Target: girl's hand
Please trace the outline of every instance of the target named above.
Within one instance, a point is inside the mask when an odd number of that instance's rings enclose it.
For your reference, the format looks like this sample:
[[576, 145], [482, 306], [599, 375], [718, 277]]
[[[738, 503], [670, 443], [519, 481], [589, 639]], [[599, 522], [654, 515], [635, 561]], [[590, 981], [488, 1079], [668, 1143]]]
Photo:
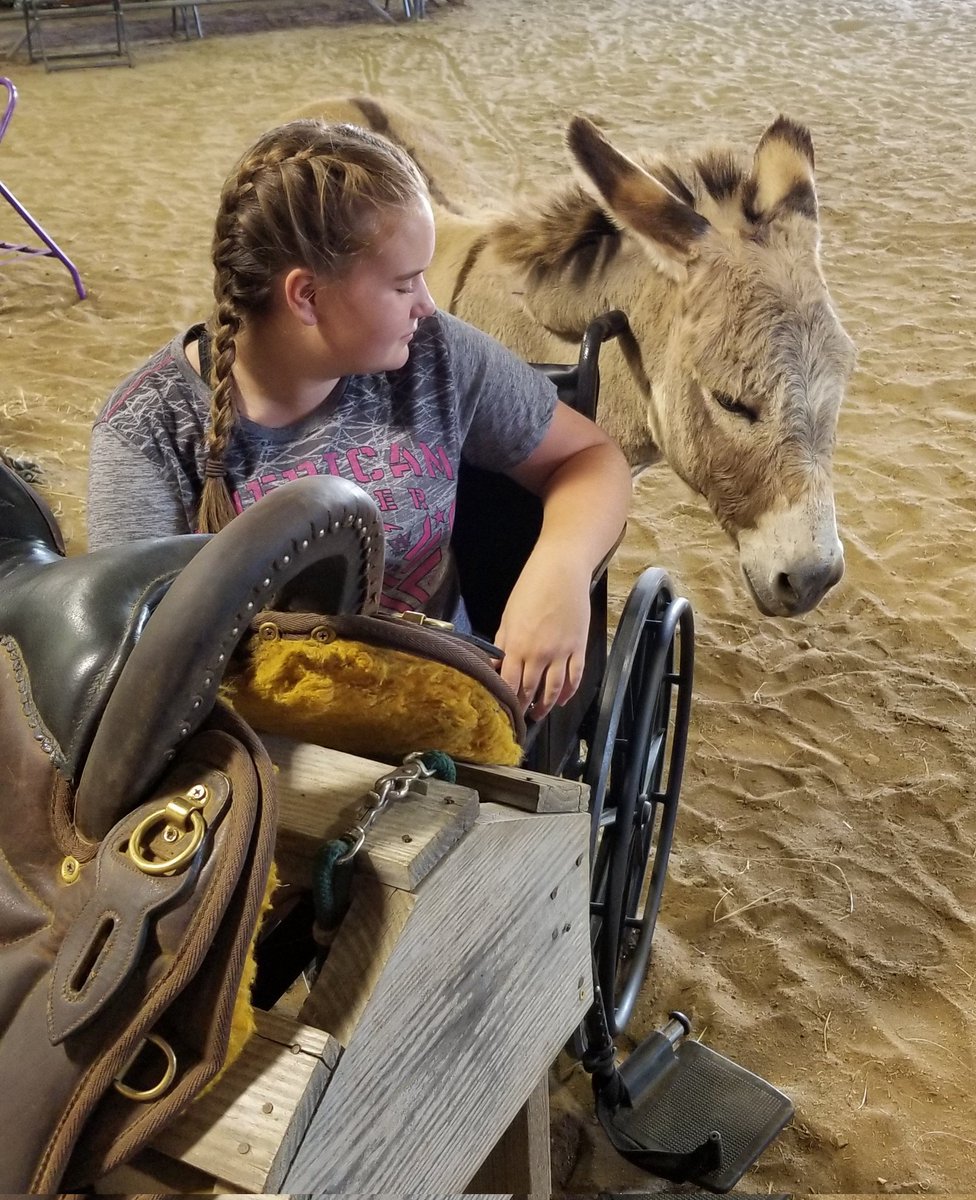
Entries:
[[543, 500], [543, 521], [539, 537], [509, 598], [495, 641], [506, 653], [500, 672], [536, 720], [545, 717], [556, 704], [565, 704], [578, 689], [583, 672], [590, 619], [590, 591], [592, 576], [621, 535], [631, 491], [630, 470], [621, 452], [595, 424], [560, 402], [542, 441], [529, 457], [506, 474]]
[[536, 555], [531, 558], [511, 594], [495, 639], [496, 644], [506, 652], [499, 673], [518, 695], [524, 713], [529, 710], [532, 719], [541, 720], [554, 706], [567, 703], [579, 686], [583, 674], [590, 618], [590, 575], [570, 562], [554, 560], [548, 556]]

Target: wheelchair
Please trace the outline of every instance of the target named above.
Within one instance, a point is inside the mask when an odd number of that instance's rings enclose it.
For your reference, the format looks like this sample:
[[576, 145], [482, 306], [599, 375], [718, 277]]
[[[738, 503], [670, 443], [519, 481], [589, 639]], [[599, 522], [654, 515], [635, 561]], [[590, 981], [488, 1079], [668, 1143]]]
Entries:
[[[637, 1166], [676, 1182], [693, 1181], [715, 1192], [730, 1189], [793, 1115], [792, 1102], [769, 1084], [689, 1038], [691, 1022], [678, 1011], [617, 1068], [615, 1039], [626, 1031], [652, 960], [652, 947], [674, 835], [691, 714], [694, 661], [693, 609], [661, 568], [645, 568], [630, 591], [608, 648], [608, 558], [594, 576], [591, 591], [591, 621], [582, 684], [570, 703], [529, 728], [524, 765], [528, 769], [585, 783], [589, 789], [591, 933], [595, 1002], [566, 1049], [592, 1075], [598, 1116], [615, 1149]], [[538, 536], [542, 520], [542, 503], [506, 477], [462, 463], [452, 542], [464, 601], [475, 629], [489, 636], [499, 627], [504, 605]], [[555, 382], [560, 399], [593, 420], [598, 414], [600, 348], [607, 340], [632, 336], [626, 314], [613, 310], [594, 319], [585, 330], [576, 364], [533, 364]]]

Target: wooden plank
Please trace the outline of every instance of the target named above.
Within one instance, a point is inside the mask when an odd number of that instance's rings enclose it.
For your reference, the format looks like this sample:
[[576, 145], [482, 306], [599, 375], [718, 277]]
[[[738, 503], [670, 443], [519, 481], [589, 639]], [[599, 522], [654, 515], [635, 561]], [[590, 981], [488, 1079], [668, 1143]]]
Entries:
[[209, 1090], [199, 1097], [180, 1117], [157, 1135], [152, 1146], [156, 1151], [214, 1177], [242, 1192], [258, 1194], [274, 1192], [290, 1164], [338, 1061], [339, 1046], [328, 1033], [284, 1020], [272, 1013], [255, 1012], [258, 1031], [241, 1054]]
[[415, 905], [416, 896], [391, 887], [364, 875], [354, 881], [350, 907], [329, 950], [328, 955], [300, 1012], [300, 1021], [329, 1031], [341, 1045], [348, 1046], [361, 1016], [393, 953]]
[[[391, 771], [391, 765], [270, 734], [262, 738], [276, 767], [281, 812], [276, 857], [281, 878], [307, 888], [312, 884], [312, 863], [321, 844], [350, 830], [358, 820], [366, 796], [379, 777]], [[412, 891], [475, 823], [479, 807], [477, 793], [467, 787], [431, 780], [419, 782], [413, 794], [403, 801], [394, 801], [375, 822], [357, 859], [357, 870], [370, 873], [388, 885]]]
[[[95, 1184], [95, 1194], [137, 1198], [141, 1200], [159, 1197], [177, 1197], [186, 1195], [233, 1196], [235, 1200], [248, 1196], [263, 1200], [291, 1200], [282, 1193], [242, 1193], [229, 1187], [226, 1183], [147, 1148], [131, 1161], [116, 1168]], [[58, 1200], [67, 1200], [64, 1194]]]
[[586, 814], [526, 815], [488, 804], [474, 829], [418, 888], [408, 918], [366, 1003], [337, 1073], [326, 1092], [281, 1187], [290, 1193], [460, 1193], [523, 1105], [591, 1003], [588, 884], [585, 857], [590, 825]]
[[457, 768], [457, 782], [477, 790], [482, 801], [504, 804], [529, 812], [548, 813], [566, 813], [587, 811], [590, 791], [586, 784], [517, 768], [497, 766], [488, 767], [458, 763]]
[[550, 1117], [548, 1077], [546, 1073], [471, 1181], [468, 1188], [469, 1192], [526, 1196], [531, 1200], [549, 1200], [552, 1192], [550, 1141]]
[[145, 1149], [129, 1162], [117, 1167], [94, 1183], [94, 1192], [99, 1195], [127, 1196], [211, 1194], [213, 1185], [211, 1176], [161, 1154], [151, 1149]]

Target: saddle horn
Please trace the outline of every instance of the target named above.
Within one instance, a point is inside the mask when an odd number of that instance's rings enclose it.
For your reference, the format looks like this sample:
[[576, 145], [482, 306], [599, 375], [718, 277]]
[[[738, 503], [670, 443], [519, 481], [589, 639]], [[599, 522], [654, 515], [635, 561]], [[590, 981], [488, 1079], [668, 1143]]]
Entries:
[[0, 453], [0, 579], [6, 574], [6, 565], [12, 560], [15, 546], [21, 553], [34, 554], [45, 559], [48, 554], [63, 556], [65, 549], [60, 529], [50, 507], [18, 474], [4, 454]]

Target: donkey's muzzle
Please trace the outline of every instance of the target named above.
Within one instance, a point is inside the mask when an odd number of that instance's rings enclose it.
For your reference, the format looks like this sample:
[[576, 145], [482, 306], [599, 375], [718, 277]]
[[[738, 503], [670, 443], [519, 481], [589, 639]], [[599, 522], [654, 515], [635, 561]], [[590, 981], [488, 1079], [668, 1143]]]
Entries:
[[779, 572], [772, 581], [771, 587], [762, 589], [758, 588], [745, 569], [744, 574], [758, 608], [766, 616], [796, 617], [815, 609], [827, 594], [842, 578], [844, 571], [844, 555], [840, 553], [827, 561], [800, 565], [786, 571]]

